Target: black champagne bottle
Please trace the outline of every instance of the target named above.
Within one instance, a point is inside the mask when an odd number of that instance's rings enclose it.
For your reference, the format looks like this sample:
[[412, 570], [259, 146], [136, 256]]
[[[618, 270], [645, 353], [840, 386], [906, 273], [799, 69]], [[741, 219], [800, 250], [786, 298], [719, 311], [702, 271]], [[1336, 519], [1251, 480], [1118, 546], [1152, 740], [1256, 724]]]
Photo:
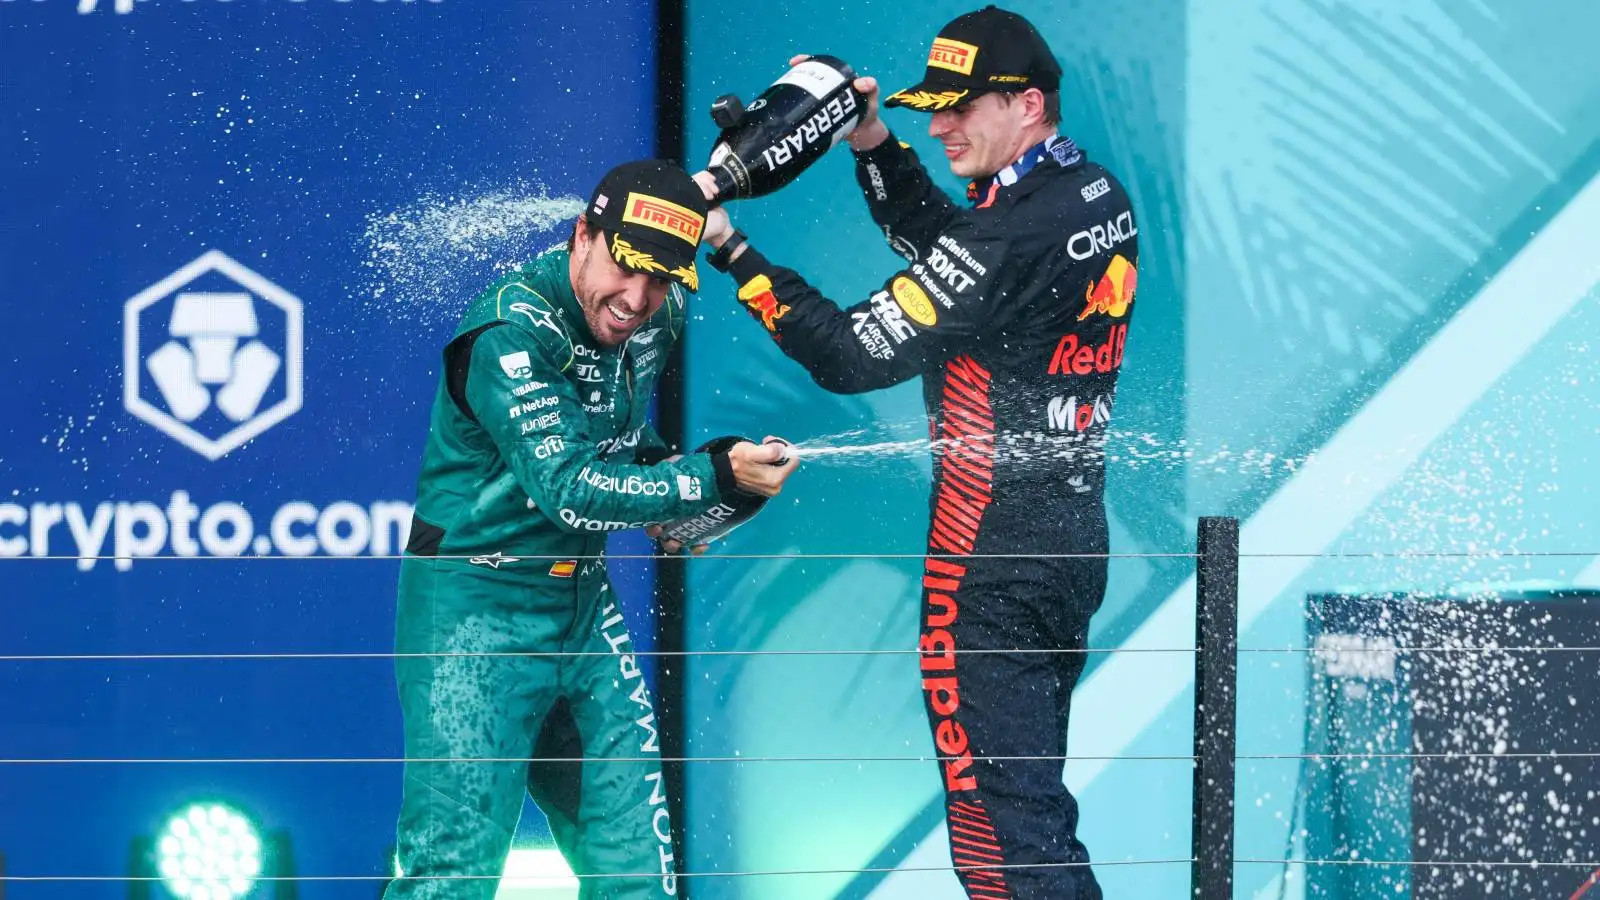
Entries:
[[712, 118], [722, 129], [713, 148], [707, 169], [715, 179], [716, 193], [712, 203], [765, 196], [788, 184], [855, 128], [865, 107], [864, 97], [852, 86], [856, 76], [850, 66], [836, 57], [818, 54], [792, 67], [746, 107], [733, 94], [720, 97], [712, 104]]

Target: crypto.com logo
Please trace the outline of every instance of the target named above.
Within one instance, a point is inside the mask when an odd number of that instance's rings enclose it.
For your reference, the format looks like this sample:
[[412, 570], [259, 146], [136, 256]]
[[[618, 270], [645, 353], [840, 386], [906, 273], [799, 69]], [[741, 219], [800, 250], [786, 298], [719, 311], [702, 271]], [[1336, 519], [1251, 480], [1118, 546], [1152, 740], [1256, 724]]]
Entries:
[[[214, 462], [302, 408], [303, 305], [296, 297], [222, 253], [212, 250], [128, 300], [124, 313], [124, 404], [129, 412]], [[273, 311], [260, 305], [262, 301], [279, 311], [283, 319], [281, 345], [276, 351], [257, 337], [263, 331], [256, 313]], [[157, 346], [141, 346], [149, 308], [172, 300], [166, 322], [149, 323], [169, 336]], [[231, 281], [233, 290], [184, 290], [188, 285], [213, 272]], [[143, 378], [149, 377], [162, 404], [158, 407], [144, 391]], [[281, 384], [282, 397], [263, 410], [260, 404]]]

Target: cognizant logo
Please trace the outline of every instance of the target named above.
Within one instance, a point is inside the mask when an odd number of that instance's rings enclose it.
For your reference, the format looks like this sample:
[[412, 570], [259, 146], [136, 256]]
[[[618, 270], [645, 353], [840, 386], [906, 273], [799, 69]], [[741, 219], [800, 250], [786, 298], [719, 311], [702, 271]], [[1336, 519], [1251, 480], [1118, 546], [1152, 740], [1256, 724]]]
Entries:
[[389, 556], [403, 549], [414, 509], [406, 502], [382, 501], [365, 506], [343, 500], [320, 507], [305, 501], [289, 501], [259, 520], [238, 502], [220, 501], [201, 508], [182, 490], [172, 493], [164, 506], [150, 501], [103, 501], [90, 506], [74, 502], [0, 503], [0, 557], [77, 556], [80, 571], [93, 570], [100, 558], [113, 557], [116, 570], [129, 571], [135, 559], [159, 556], [192, 557], [285, 556]]

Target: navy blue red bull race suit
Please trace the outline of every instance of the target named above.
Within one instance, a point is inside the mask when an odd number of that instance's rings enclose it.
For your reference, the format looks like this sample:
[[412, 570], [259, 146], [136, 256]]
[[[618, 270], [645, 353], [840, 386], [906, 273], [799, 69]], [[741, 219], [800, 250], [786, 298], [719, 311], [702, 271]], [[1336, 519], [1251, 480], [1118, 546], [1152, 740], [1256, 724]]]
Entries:
[[1059, 556], [1109, 552], [1104, 501], [1104, 446], [1136, 288], [1138, 256], [1137, 228], [1128, 196], [1116, 178], [1065, 138], [1054, 135], [992, 178], [969, 186], [970, 210], [957, 206], [934, 185], [913, 150], [892, 138], [856, 156], [856, 172], [872, 217], [908, 263], [867, 300], [843, 310], [790, 269], [773, 264], [750, 246], [730, 264], [740, 299], [786, 353], [828, 391], [856, 394], [921, 377], [933, 442], [933, 473], [920, 644], [924, 699], [941, 766], [953, 863], [970, 898], [1101, 899], [1077, 830], [1078, 806], [1062, 781], [1070, 696], [1084, 665], [1084, 648], [1090, 618], [1103, 600], [1108, 560]]

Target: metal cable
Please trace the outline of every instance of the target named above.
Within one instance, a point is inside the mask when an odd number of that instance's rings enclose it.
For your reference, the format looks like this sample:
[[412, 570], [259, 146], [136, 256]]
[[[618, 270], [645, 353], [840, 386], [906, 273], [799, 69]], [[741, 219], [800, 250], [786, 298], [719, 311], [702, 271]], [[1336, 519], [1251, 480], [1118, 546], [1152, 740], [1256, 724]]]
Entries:
[[[621, 554], [559, 555], [539, 554], [496, 557], [492, 554], [440, 555], [424, 557], [429, 560], [466, 561], [480, 560], [482, 565], [490, 565], [489, 559], [500, 565], [510, 565], [518, 562], [614, 560], [653, 560], [674, 559], [697, 560], [868, 559], [916, 560], [937, 559], [1197, 559], [1199, 554], [1192, 552], [1168, 553], [826, 553], [708, 554], [700, 557], [668, 554]], [[365, 554], [345, 556], [318, 555], [296, 556], [270, 554], [225, 556], [199, 555], [105, 556], [47, 554], [0, 557], [0, 562], [29, 560], [46, 561], [164, 562], [173, 561], [260, 561], [268, 560], [327, 561], [378, 561], [407, 559], [407, 554]]]
[[[1198, 559], [1197, 552], [1094, 553], [826, 553], [710, 554], [698, 557], [664, 554], [521, 555], [504, 557], [500, 562], [629, 559], [753, 560], [791, 559], [879, 559], [918, 560], [930, 558], [973, 559]], [[1239, 552], [1240, 559], [1326, 559], [1333, 560], [1587, 558], [1600, 557], [1599, 549], [1591, 551], [1535, 551], [1513, 550], [1441, 551], [1429, 550], [1310, 552]], [[68, 561], [125, 561], [318, 560], [362, 560], [373, 561], [406, 559], [406, 554], [362, 554], [346, 556], [318, 555], [295, 556], [270, 554], [219, 556], [197, 554], [190, 556], [164, 555], [138, 556], [45, 554], [0, 557], [0, 562], [11, 560]], [[486, 554], [438, 555], [428, 559], [466, 561], [486, 558]]]
[[1239, 552], [1240, 558], [1285, 559], [1301, 558], [1306, 559], [1468, 559], [1600, 557], [1600, 551], [1529, 551], [1507, 550], [1457, 551], [1390, 551], [1317, 553], [1275, 552]]
[[[1025, 863], [1011, 864], [854, 868], [674, 873], [675, 878], [700, 878], [713, 877], [734, 878], [780, 876], [884, 874], [907, 872], [935, 872], [1067, 868], [1192, 864], [1193, 858], [1164, 859], [1069, 863]], [[158, 882], [164, 880], [158, 876], [26, 876], [0, 875], [0, 882]], [[258, 876], [252, 880], [263, 882], [297, 882], [384, 881], [395, 880], [393, 875], [347, 875], [343, 876]], [[452, 875], [416, 876], [407, 880], [419, 881], [522, 880], [540, 876], [510, 876], [495, 874], [491, 875]], [[658, 879], [664, 877], [660, 871], [647, 873], [603, 873], [560, 876], [581, 879]]]
[[[249, 660], [291, 660], [538, 657], [546, 658], [609, 657], [620, 655], [613, 651], [534, 651], [414, 653], [370, 652], [159, 653], [139, 654], [24, 654], [0, 655], [0, 662], [90, 661], [134, 660], [139, 661]], [[813, 649], [809, 650], [760, 650], [630, 651], [627, 655], [642, 657], [741, 656], [832, 656], [939, 655], [917, 649]], [[1174, 653], [1193, 654], [1195, 649], [1121, 648], [1050, 648], [1018, 649], [975, 649], [958, 651], [959, 655], [1071, 654], [1152, 653]]]
[[1372, 753], [1324, 753], [1235, 755], [1234, 760], [1302, 760], [1317, 761], [1324, 760], [1453, 759], [1471, 760], [1478, 759], [1547, 759], [1551, 760], [1568, 759], [1591, 759], [1600, 758], [1600, 752], [1575, 751], [1515, 752], [1445, 752]]
[[[1137, 866], [1193, 864], [1193, 857], [1143, 860], [1115, 860], [1079, 863], [1045, 863], [978, 865], [925, 866], [674, 873], [675, 878], [737, 878], [783, 876], [875, 874], [1094, 867], [1101, 868]], [[1234, 858], [1236, 864], [1287, 866], [1383, 866], [1491, 868], [1600, 868], [1600, 862], [1555, 860], [1510, 861], [1478, 860], [1318, 860]], [[0, 875], [0, 882], [37, 883], [45, 882], [142, 883], [163, 881], [160, 876], [96, 875]], [[307, 876], [257, 876], [252, 880], [260, 882], [378, 882], [396, 880], [392, 875]], [[541, 876], [455, 875], [415, 876], [406, 880], [427, 881], [525, 880]], [[573, 874], [559, 877], [579, 879], [652, 879], [664, 877], [661, 872], [645, 873], [615, 873]]]
[[[374, 660], [441, 658], [568, 658], [616, 656], [614, 651], [522, 651], [442, 652], [431, 653], [366, 651], [346, 652], [323, 651], [287, 651], [277, 652], [48, 654], [0, 654], [0, 662], [166, 661]], [[938, 655], [930, 651], [908, 648], [820, 649], [790, 650], [779, 649], [662, 651], [654, 650], [629, 651], [628, 656], [647, 657], [850, 656]], [[1600, 653], [1600, 646], [1412, 646], [1378, 647], [1366, 652], [1401, 653], [1518, 653], [1583, 652]], [[1040, 654], [1090, 655], [1135, 654], [1195, 654], [1196, 648], [1043, 648], [959, 649], [957, 656]], [[1296, 654], [1324, 652], [1314, 647], [1239, 647], [1237, 653], [1266, 654]], [[1353, 652], [1337, 649], [1326, 652]]]
[[1352, 866], [1458, 867], [1501, 867], [1536, 868], [1551, 867], [1600, 868], [1600, 862], [1590, 861], [1493, 861], [1487, 860], [1469, 861], [1389, 860], [1319, 860], [1234, 858], [1234, 862], [1240, 864], [1327, 866], [1347, 865]]
[[[415, 757], [213, 757], [139, 758], [0, 758], [0, 765], [292, 765], [519, 763], [837, 763], [946, 762], [969, 757], [928, 755], [869, 756], [732, 756], [670, 757], [646, 756], [614, 757]], [[1231, 758], [1238, 761], [1420, 760], [1535, 760], [1600, 759], [1600, 751], [1484, 752], [1447, 752], [1238, 754]], [[1111, 756], [1047, 755], [972, 755], [971, 761], [1011, 762], [1022, 761], [1051, 762], [1087, 761], [1104, 762], [1195, 762], [1192, 754], [1159, 754]]]
[[[958, 757], [928, 755], [924, 756], [812, 756], [620, 757], [568, 757], [554, 758], [504, 757], [469, 758], [344, 757], [178, 758], [0, 758], [0, 765], [193, 765], [374, 764], [547, 763], [642, 763], [752, 762], [769, 763], [802, 762], [874, 763], [885, 762], [933, 762], [952, 761]], [[1068, 759], [1090, 761], [1194, 761], [1193, 755], [1108, 756], [1074, 756], [1052, 755], [1022, 756], [974, 756], [972, 760], [1007, 761], [1064, 761]]]
[[1294, 647], [1272, 648], [1268, 647], [1238, 648], [1238, 653], [1303, 653], [1326, 652], [1333, 654], [1348, 653], [1360, 654], [1377, 652], [1386, 653], [1436, 653], [1475, 652], [1491, 653], [1499, 652], [1600, 652], [1600, 646], [1567, 646], [1561, 645], [1539, 646], [1458, 646], [1438, 645], [1434, 646], [1377, 646], [1369, 648], [1330, 648], [1325, 651], [1315, 647]]

